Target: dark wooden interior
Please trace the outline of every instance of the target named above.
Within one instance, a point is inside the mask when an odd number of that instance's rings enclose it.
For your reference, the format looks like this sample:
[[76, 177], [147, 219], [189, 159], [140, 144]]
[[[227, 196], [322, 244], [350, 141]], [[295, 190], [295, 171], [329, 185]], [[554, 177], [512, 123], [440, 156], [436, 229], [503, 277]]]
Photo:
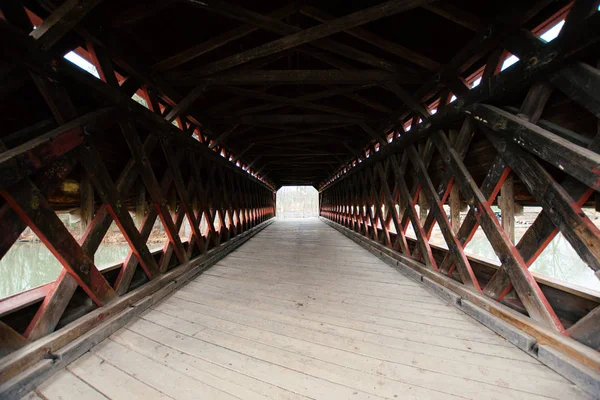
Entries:
[[[530, 332], [550, 331], [543, 340], [553, 343], [564, 337], [563, 351], [598, 372], [600, 363], [579, 348], [600, 350], [600, 297], [591, 291], [531, 274], [527, 269], [559, 231], [598, 277], [600, 265], [600, 232], [588, 214], [599, 208], [600, 20], [597, 0], [426, 1], [414, 0], [295, 1], [105, 0], [21, 0], [0, 2], [0, 121], [0, 196], [0, 257], [4, 256], [26, 228], [31, 228], [66, 267], [58, 281], [0, 300], [0, 337], [9, 338], [0, 355], [9, 354], [141, 288], [165, 273], [218, 250], [237, 237], [243, 238], [275, 215], [276, 190], [285, 185], [312, 185], [320, 191], [321, 216], [394, 251], [402, 262], [415, 263], [500, 305], [507, 320]], [[93, 264], [94, 252], [114, 219], [132, 250], [124, 262], [99, 272]], [[480, 225], [503, 265], [495, 265], [464, 255], [463, 249]], [[514, 243], [514, 211], [518, 206], [542, 207], [542, 212], [520, 242]], [[83, 239], [75, 240], [55, 214], [80, 209], [88, 227]], [[163, 250], [151, 254], [145, 243], [155, 220], [163, 222], [170, 241]], [[97, 69], [99, 80], [62, 57], [73, 51]], [[449, 250], [429, 244], [433, 225], [438, 223]], [[557, 38], [547, 43], [538, 37], [564, 18], [566, 22]], [[185, 218], [193, 228], [188, 240], [176, 236]], [[500, 66], [512, 54], [521, 60], [503, 72]], [[130, 214], [140, 211], [144, 224], [136, 227]], [[414, 227], [417, 239], [404, 237], [409, 224]], [[491, 214], [491, 205], [502, 208], [501, 220]], [[514, 322], [511, 312], [530, 323]], [[461, 223], [460, 210], [471, 211]]]

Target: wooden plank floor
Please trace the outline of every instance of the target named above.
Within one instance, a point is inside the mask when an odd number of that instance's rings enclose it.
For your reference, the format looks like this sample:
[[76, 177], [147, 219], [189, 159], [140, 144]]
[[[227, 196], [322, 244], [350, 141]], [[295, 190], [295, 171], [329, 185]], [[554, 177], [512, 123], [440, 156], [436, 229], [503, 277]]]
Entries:
[[317, 219], [277, 221], [229, 256], [116, 333], [39, 387], [30, 398], [65, 399], [357, 399], [444, 399], [448, 398], [489, 399], [569, 399], [590, 398], [584, 392], [460, 311], [452, 307], [421, 285], [395, 271], [337, 231]]

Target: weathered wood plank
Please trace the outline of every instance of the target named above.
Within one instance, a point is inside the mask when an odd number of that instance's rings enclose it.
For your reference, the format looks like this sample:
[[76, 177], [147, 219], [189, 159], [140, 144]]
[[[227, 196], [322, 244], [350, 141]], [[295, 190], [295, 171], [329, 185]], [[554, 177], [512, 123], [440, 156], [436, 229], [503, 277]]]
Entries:
[[87, 0], [83, 2], [79, 0], [68, 0], [55, 9], [30, 35], [40, 42], [42, 48], [49, 49], [74, 28], [80, 20], [86, 16], [90, 11], [99, 4], [103, 0]]
[[[271, 85], [298, 84], [300, 83], [307, 84], [352, 85], [364, 85], [376, 83], [396, 82], [400, 84], [405, 83], [413, 83], [420, 78], [410, 74], [397, 73], [373, 69], [355, 70], [337, 70], [333, 69], [317, 70], [248, 70], [244, 69], [233, 73], [223, 73], [213, 77], [189, 78], [184, 79], [188, 84], [193, 83], [197, 83], [201, 87], [207, 84], [214, 86], [219, 85]], [[196, 89], [199, 91], [203, 89]], [[196, 92], [192, 91], [191, 94]]]
[[[425, 68], [429, 70], [434, 71], [440, 67], [439, 63], [424, 55], [400, 45], [397, 43], [376, 35], [363, 28], [354, 28], [346, 31], [345, 32], [355, 37], [381, 49]], [[305, 6], [301, 8], [301, 13], [324, 23], [336, 18], [322, 11], [315, 7], [309, 6]]]
[[64, 154], [80, 145], [84, 141], [81, 132], [81, 127], [96, 120], [108, 117], [115, 110], [109, 109], [101, 109], [84, 115], [23, 144], [6, 151], [0, 154], [0, 187], [5, 188], [17, 182], [48, 164], [56, 160]]
[[[225, 33], [211, 38], [199, 44], [189, 48], [165, 59], [153, 65], [153, 69], [160, 71], [166, 71], [175, 68], [200, 56], [225, 45], [230, 42], [240, 39], [258, 30], [258, 27], [251, 25], [244, 25]], [[267, 16], [276, 20], [284, 18], [297, 11], [295, 7], [288, 5], [268, 15]]]
[[478, 220], [496, 253], [503, 260], [503, 267], [509, 275], [512, 283], [532, 318], [558, 331], [563, 331], [564, 328], [536, 282], [529, 272], [522, 258], [499, 225], [498, 221], [494, 215], [487, 200], [474, 181], [459, 157], [453, 149], [443, 133], [439, 132], [435, 135], [435, 144], [444, 156], [443, 160], [452, 173], [460, 187], [461, 192], [468, 202], [472, 203]]
[[425, 167], [415, 148], [411, 146], [407, 150], [410, 159], [414, 166], [422, 187], [422, 191], [427, 197], [432, 211], [439, 225], [440, 229], [457, 265], [462, 280], [465, 285], [470, 286], [481, 293], [481, 288], [459, 241], [453, 233], [445, 212], [443, 208], [443, 203], [440, 199], [428, 175]]
[[[493, 133], [486, 132], [486, 136], [507, 163], [519, 177], [521, 181], [544, 209], [548, 210], [547, 215], [554, 224], [558, 228], [584, 261], [595, 271], [600, 271], [600, 230], [590, 221], [581, 208], [572, 198], [531, 155], [512, 143], [497, 137]], [[486, 289], [494, 297], [498, 296], [497, 290], [504, 287], [503, 283], [499, 285], [495, 281], [490, 283]]]
[[39, 190], [28, 178], [12, 187], [10, 191], [4, 190], [0, 192], [2, 196], [44, 243], [53, 254], [70, 273], [96, 304], [101, 305], [111, 301], [116, 297], [115, 293], [87, 255], [85, 255], [80, 247], [53, 210]]
[[[182, 243], [175, 228], [169, 212], [166, 205], [166, 200], [162, 191], [159, 183], [150, 165], [150, 161], [147, 154], [144, 152], [142, 143], [137, 133], [134, 123], [131, 120], [126, 122], [120, 123], [121, 131], [126, 141], [140, 172], [140, 176], [147, 188], [158, 214], [170, 240], [174, 247], [175, 253], [181, 263], [187, 261]], [[151, 135], [150, 140], [159, 140]]]
[[28, 340], [3, 322], [0, 321], [0, 358], [5, 356], [27, 344]]
[[575, 339], [591, 347], [596, 349], [600, 347], [600, 305], [590, 312], [567, 330], [568, 334]]
[[596, 191], [600, 191], [600, 155], [594, 152], [576, 145], [542, 128], [495, 107], [488, 105], [475, 105], [473, 109], [473, 116], [480, 124], [515, 142], [520, 146], [533, 152], [541, 158], [582, 182]]
[[125, 205], [121, 199], [118, 191], [100, 157], [97, 151], [90, 142], [80, 146], [79, 159], [80, 163], [84, 166], [88, 175], [92, 181], [99, 196], [105, 204], [107, 211], [111, 215], [132, 249], [138, 258], [147, 275], [151, 279], [159, 273], [159, 269], [151, 254], [146, 244], [142, 239]]

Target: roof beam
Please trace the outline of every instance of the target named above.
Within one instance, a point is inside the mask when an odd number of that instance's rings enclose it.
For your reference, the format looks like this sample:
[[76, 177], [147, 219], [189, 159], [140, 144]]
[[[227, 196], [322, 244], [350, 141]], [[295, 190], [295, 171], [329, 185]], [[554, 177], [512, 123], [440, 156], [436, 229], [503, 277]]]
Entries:
[[[284, 129], [286, 133], [281, 133], [268, 136], [262, 136], [255, 142], [257, 143], [271, 140], [273, 139], [288, 138], [296, 136], [300, 136], [310, 134], [314, 134], [310, 136], [329, 137], [338, 138], [332, 135], [319, 133], [325, 131], [333, 130], [350, 126], [352, 125], [346, 123], [344, 124], [331, 125], [312, 129], [300, 130], [290, 130]], [[282, 127], [278, 126], [274, 126], [270, 128], [281, 129]]]
[[[349, 71], [356, 69], [344, 62], [342, 62], [336, 58], [322, 52], [317, 52], [305, 49], [306, 48], [299, 48], [298, 51], [303, 52], [314, 58], [318, 59], [334, 67], [344, 71]], [[366, 98], [355, 93], [346, 93], [345, 96], [353, 100], [376, 110], [380, 112], [387, 113], [391, 113], [392, 110], [381, 104], [371, 99]]]
[[103, 0], [89, 0], [83, 2], [79, 0], [67, 0], [46, 18], [41, 25], [29, 34], [38, 41], [43, 49], [49, 49], [74, 28], [79, 22], [83, 18], [96, 6]]
[[[344, 31], [354, 37], [372, 45], [406, 60], [418, 65], [431, 71], [437, 70], [441, 64], [421, 54], [404, 47], [394, 42], [378, 36], [362, 28], [354, 28]], [[325, 23], [335, 19], [336, 18], [312, 6], [306, 6], [301, 8], [301, 13], [314, 19], [320, 22]]]
[[285, 159], [281, 160], [274, 159], [276, 160], [270, 160], [269, 163], [270, 165], [277, 164], [275, 165], [284, 164], [286, 168], [292, 167], [300, 165], [304, 166], [305, 165], [316, 165], [335, 164], [339, 164], [339, 160], [316, 160], [312, 159], [304, 160], [295, 160], [291, 162]]
[[[170, 123], [179, 116], [185, 113], [193, 104], [197, 100], [210, 88], [210, 81], [204, 81], [203, 83], [196, 87], [174, 106], [172, 110], [167, 114], [166, 118]], [[269, 57], [263, 58], [252, 63], [246, 66], [250, 69], [259, 68], [271, 63], [272, 62], [277, 60], [283, 56], [275, 54]], [[233, 74], [233, 71], [229, 72]]]
[[[244, 25], [220, 35], [212, 37], [210, 39], [167, 58], [153, 65], [153, 69], [160, 71], [165, 71], [173, 69], [206, 53], [214, 50], [232, 41], [243, 38], [245, 36], [258, 30], [259, 28], [255, 23], [248, 25]], [[290, 15], [296, 11], [296, 7], [292, 5], [288, 5], [268, 15], [274, 20], [279, 20]]]
[[[360, 124], [365, 122], [366, 120], [362, 118], [354, 118], [325, 114], [272, 114], [268, 115], [250, 115], [233, 118], [227, 116], [224, 120], [230, 123], [253, 124], [320, 124]], [[213, 120], [213, 122], [217, 122], [220, 120]]]
[[181, 115], [186, 112], [201, 95], [208, 89], [208, 84], [198, 86], [187, 95], [178, 103], [172, 108], [165, 118], [167, 121], [171, 122]]
[[[215, 12], [240, 21], [256, 25], [268, 31], [288, 36], [281, 39], [290, 47], [279, 45], [280, 51], [300, 45], [309, 41], [314, 41], [314, 46], [374, 67], [394, 72], [396, 68], [395, 64], [378, 58], [354, 48], [329, 39], [322, 39], [315, 42], [315, 33], [326, 36], [352, 27], [350, 21], [342, 19], [361, 14], [371, 9], [381, 8], [380, 12], [386, 10], [386, 6], [394, 3], [398, 6], [404, 3], [408, 4], [414, 3], [411, 9], [430, 1], [407, 0], [403, 1], [392, 1], [334, 20], [331, 24], [320, 24], [320, 31], [316, 31], [314, 27], [304, 31], [300, 28], [285, 23], [219, 0], [213, 0], [209, 2], [201, 2], [193, 0], [188, 1], [209, 11]], [[178, 73], [175, 77], [191, 78], [214, 73], [210, 71], [211, 65], [204, 68], [188, 71], [182, 75]], [[367, 21], [363, 18], [359, 25], [368, 22], [368, 18], [377, 18], [365, 14]], [[382, 16], [393, 15], [388, 8]], [[265, 45], [272, 51], [274, 41]], [[335, 27], [334, 24], [342, 22], [342, 27]], [[294, 38], [296, 34], [301, 35]], [[313, 35], [308, 38], [308, 34]], [[248, 51], [243, 53], [247, 55]], [[221, 63], [222, 60], [215, 63]]]
[[[287, 105], [305, 109], [314, 110], [340, 115], [354, 117], [364, 117], [364, 115], [324, 105], [314, 104], [309, 102], [266, 93], [258, 91], [226, 86], [221, 88], [221, 90], [241, 96], [273, 102], [280, 105]], [[235, 112], [235, 116], [250, 114], [242, 110], [241, 112]]]
[[[553, 0], [538, 0], [532, 5], [526, 5], [517, 10], [498, 16], [489, 29], [481, 29], [475, 37], [453, 57], [449, 63], [441, 67], [439, 74], [435, 74], [411, 96], [417, 101], [421, 101], [434, 95], [439, 87], [447, 84], [452, 80], [454, 89], [462, 90], [465, 94], [472, 95], [467, 90], [456, 81], [459, 75], [471, 66], [485, 54], [494, 49], [505, 39], [519, 30], [521, 26], [538, 13]], [[394, 125], [397, 121], [406, 111], [406, 106], [395, 112], [381, 125], [385, 128]], [[478, 90], [488, 87], [488, 82], [484, 82]], [[460, 94], [454, 93], [460, 98]]]
[[236, 164], [238, 160], [246, 154], [254, 145], [254, 143], [250, 143], [246, 148], [239, 153], [232, 159], [232, 163], [235, 164]]
[[458, 24], [468, 29], [476, 32], [483, 28], [485, 25], [478, 17], [451, 4], [443, 2], [436, 2], [438, 3], [428, 4], [422, 7], [440, 16]]
[[352, 85], [395, 82], [398, 83], [410, 83], [412, 84], [420, 82], [420, 77], [413, 75], [407, 75], [372, 69], [364, 70], [351, 70], [343, 71], [331, 69], [325, 69], [321, 70], [241, 70], [234, 73], [229, 73], [213, 77], [204, 78], [197, 81], [200, 85], [190, 93], [194, 93], [204, 85], [261, 85], [284, 84], [325, 84]]
[[374, 130], [364, 123], [363, 123], [359, 125], [361, 129], [368, 134], [368, 136], [377, 141], [383, 146], [387, 145], [388, 143], [386, 139], [382, 136], [376, 133]]
[[263, 157], [276, 158], [302, 158], [306, 159], [313, 160], [313, 157], [327, 157], [344, 156], [348, 154], [344, 153], [330, 153], [308, 152], [301, 153], [285, 153], [267, 154], [263, 154]]
[[209, 145], [209, 149], [213, 149], [214, 148], [228, 138], [239, 126], [239, 124], [236, 124], [227, 130], [222, 132], [219, 136], [215, 138], [214, 142]]
[[406, 105], [410, 109], [419, 115], [423, 118], [427, 118], [430, 114], [428, 110], [420, 103], [412, 98], [412, 96], [405, 90], [397, 84], [393, 83], [387, 83], [384, 87], [395, 94], [402, 103]]
[[113, 18], [111, 26], [114, 28], [120, 28], [126, 25], [130, 25], [155, 15], [162, 10], [168, 7], [177, 0], [155, 0], [153, 1], [149, 1], [137, 4], [132, 7], [127, 9]]
[[[293, 101], [306, 102], [342, 95], [352, 94], [352, 92], [373, 86], [374, 85], [362, 85], [358, 86], [349, 86], [333, 87], [326, 90], [289, 99]], [[244, 109], [239, 111], [239, 115], [248, 114], [264, 111], [272, 110], [285, 107], [287, 104], [275, 103], [268, 104], [265, 104]]]
[[540, 80], [545, 76], [555, 73], [559, 68], [570, 60], [584, 53], [591, 47], [600, 41], [600, 14], [596, 13], [580, 24], [578, 30], [567, 36], [560, 35], [557, 39], [543, 46], [535, 55], [536, 63], [532, 65], [525, 63], [519, 63], [500, 74], [491, 76], [488, 82], [470, 90], [462, 102], [453, 102], [429, 117], [426, 123], [418, 125], [403, 135], [381, 151], [377, 153], [351, 171], [352, 174], [379, 160], [388, 154], [405, 149], [407, 145], [436, 132], [439, 127], [453, 120], [459, 115], [465, 112], [470, 105], [486, 102], [492, 102], [504, 95], [520, 90], [534, 80]]

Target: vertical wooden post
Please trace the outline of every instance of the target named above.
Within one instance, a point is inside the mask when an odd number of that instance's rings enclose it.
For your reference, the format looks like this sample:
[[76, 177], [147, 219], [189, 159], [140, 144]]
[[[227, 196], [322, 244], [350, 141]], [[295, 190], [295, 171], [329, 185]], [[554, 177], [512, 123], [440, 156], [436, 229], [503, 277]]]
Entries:
[[419, 217], [422, 224], [424, 224], [427, 218], [428, 212], [428, 203], [424, 193], [421, 191], [419, 195], [419, 212], [420, 216]]
[[86, 174], [83, 178], [80, 183], [80, 203], [81, 225], [81, 232], [84, 233], [91, 222], [94, 216], [94, 191], [92, 183]]
[[460, 213], [461, 206], [460, 201], [460, 193], [458, 185], [454, 184], [451, 190], [449, 198], [450, 211], [451, 221], [451, 225], [452, 231], [456, 234], [458, 233], [461, 224]]
[[[453, 184], [450, 192], [449, 199], [450, 212], [451, 228], [453, 233], [457, 234], [460, 228], [461, 223], [460, 216], [461, 205], [460, 202], [460, 190], [457, 184]], [[455, 145], [459, 133], [455, 130], [450, 130], [449, 133], [450, 140], [453, 145]]]
[[143, 223], [147, 208], [146, 197], [146, 188], [142, 182], [138, 182], [136, 186], [135, 209], [135, 220], [136, 226], [140, 229]]
[[502, 226], [504, 230], [512, 242], [515, 243], [515, 217], [514, 194], [514, 185], [512, 172], [505, 181], [501, 189], [501, 195], [499, 200], [501, 212]]
[[173, 187], [172, 189], [169, 193], [168, 206], [170, 211], [171, 211], [173, 218], [176, 216], [177, 208], [177, 196], [176, 191]]

